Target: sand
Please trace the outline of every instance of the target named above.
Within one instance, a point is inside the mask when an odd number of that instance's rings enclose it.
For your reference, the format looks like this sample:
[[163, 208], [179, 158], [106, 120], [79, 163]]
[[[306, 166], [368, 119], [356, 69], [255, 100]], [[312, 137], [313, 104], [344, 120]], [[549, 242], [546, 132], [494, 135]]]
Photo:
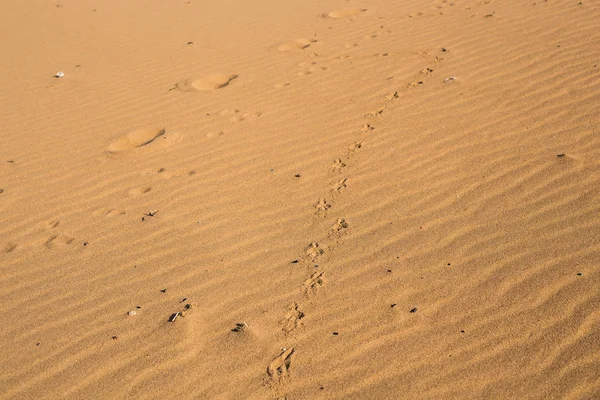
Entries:
[[600, 396], [600, 5], [593, 1], [408, 0], [228, 1], [6, 0], [0, 6], [0, 107], [0, 360], [0, 398], [13, 399], [592, 399]]

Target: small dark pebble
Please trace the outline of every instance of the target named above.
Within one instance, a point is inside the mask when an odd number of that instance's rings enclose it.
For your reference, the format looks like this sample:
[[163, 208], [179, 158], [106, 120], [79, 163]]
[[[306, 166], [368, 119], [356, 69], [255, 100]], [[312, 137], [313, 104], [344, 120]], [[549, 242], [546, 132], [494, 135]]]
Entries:
[[465, 331], [463, 330], [459, 331], [462, 333], [465, 333]]
[[0, 194], [3, 193], [4, 190], [2, 189], [0, 189]]
[[318, 389], [323, 390], [324, 390], [324, 387], [322, 386]]
[[387, 272], [390, 273], [393, 271], [390, 269], [388, 269]]
[[415, 307], [416, 308], [412, 308], [410, 311], [410, 313], [416, 313], [417, 312], [417, 308]]
[[114, 335], [116, 336], [112, 336], [113, 341], [114, 340], [118, 339], [118, 336]]
[[581, 276], [584, 275], [580, 272], [576, 274], [579, 276]]
[[301, 174], [296, 174], [294, 175], [296, 178], [300, 178], [301, 176]]
[[81, 64], [76, 64], [75, 67], [81, 67]]
[[36, 342], [36, 346], [39, 346], [40, 345], [39, 341], [37, 344]]
[[333, 332], [333, 336], [334, 334], [336, 336], [340, 334], [337, 332]]
[[194, 43], [195, 42], [191, 41], [186, 43], [188, 44], [189, 45], [190, 45]]
[[166, 293], [167, 289], [166, 288], [164, 289], [161, 290], [162, 293]]
[[445, 48], [441, 48], [442, 53], [443, 52], [447, 52], [448, 50]]
[[318, 268], [320, 266], [318, 265], [314, 265], [314, 268]]
[[565, 155], [565, 153], [560, 153], [562, 154], [558, 154], [555, 156], [560, 157], [564, 157]]
[[391, 303], [391, 308], [393, 308], [398, 304], [394, 303], [392, 305]]
[[138, 305], [137, 307], [136, 305], [136, 309], [141, 309], [142, 307]]
[[12, 163], [14, 163], [14, 160], [7, 160], [7, 162]]
[[451, 263], [447, 263], [447, 266], [451, 266]]
[[298, 263], [300, 261], [296, 259], [296, 260], [291, 261], [292, 264]]
[[143, 217], [142, 216], [141, 221], [145, 221], [145, 218]]
[[187, 299], [188, 298], [184, 298], [179, 302], [181, 303], [185, 302]]
[[84, 242], [83, 245], [86, 246], [88, 245], [88, 242]]
[[192, 305], [191, 307], [191, 304], [186, 304], [184, 307], [185, 310], [187, 310], [191, 309]]

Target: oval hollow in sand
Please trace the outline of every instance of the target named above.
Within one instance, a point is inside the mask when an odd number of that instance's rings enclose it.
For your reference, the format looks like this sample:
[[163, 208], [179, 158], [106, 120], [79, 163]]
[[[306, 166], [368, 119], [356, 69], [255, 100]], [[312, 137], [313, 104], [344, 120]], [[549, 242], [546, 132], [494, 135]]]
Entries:
[[304, 49], [308, 47], [314, 42], [316, 42], [314, 40], [304, 39], [298, 39], [290, 42], [284, 43], [278, 46], [278, 50], [283, 52], [287, 52], [291, 51], [300, 50]]
[[119, 152], [141, 147], [149, 144], [166, 133], [166, 129], [137, 129], [119, 138], [108, 146], [107, 151], [112, 152]]
[[229, 85], [232, 81], [239, 76], [235, 74], [216, 74], [207, 77], [199, 78], [193, 78], [182, 81], [175, 84], [175, 88], [180, 91], [186, 92], [203, 91], [211, 91], [223, 88]]

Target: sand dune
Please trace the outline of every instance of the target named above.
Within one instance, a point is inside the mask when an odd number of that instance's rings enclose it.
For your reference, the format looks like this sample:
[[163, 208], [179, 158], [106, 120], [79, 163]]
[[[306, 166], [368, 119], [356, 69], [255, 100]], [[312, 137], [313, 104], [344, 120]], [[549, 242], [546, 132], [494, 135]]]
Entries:
[[0, 397], [10, 399], [168, 398], [331, 399], [600, 399], [600, 202], [600, 147], [598, 107], [600, 99], [600, 7], [593, 1], [389, 1], [250, 2], [76, 1], [10, 1], [0, 6], [2, 60], [0, 77], [3, 124], [0, 128], [0, 314], [4, 322], [0, 330]]

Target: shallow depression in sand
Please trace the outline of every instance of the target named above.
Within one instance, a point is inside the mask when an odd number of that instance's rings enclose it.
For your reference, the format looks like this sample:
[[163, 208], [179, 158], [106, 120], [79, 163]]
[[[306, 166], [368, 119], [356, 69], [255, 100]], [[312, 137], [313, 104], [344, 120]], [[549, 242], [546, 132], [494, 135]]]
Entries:
[[282, 44], [278, 46], [278, 50], [282, 52], [287, 52], [301, 50], [308, 48], [312, 43], [316, 42], [316, 40], [302, 39], [299, 39], [285, 43]]
[[137, 129], [117, 139], [108, 146], [107, 151], [110, 153], [117, 153], [144, 147], [163, 148], [168, 146], [181, 140], [181, 135], [177, 133], [167, 133], [166, 129]]
[[200, 78], [192, 78], [181, 81], [175, 84], [175, 89], [185, 92], [204, 91], [211, 91], [223, 88], [227, 86], [239, 76], [235, 74], [216, 74]]

